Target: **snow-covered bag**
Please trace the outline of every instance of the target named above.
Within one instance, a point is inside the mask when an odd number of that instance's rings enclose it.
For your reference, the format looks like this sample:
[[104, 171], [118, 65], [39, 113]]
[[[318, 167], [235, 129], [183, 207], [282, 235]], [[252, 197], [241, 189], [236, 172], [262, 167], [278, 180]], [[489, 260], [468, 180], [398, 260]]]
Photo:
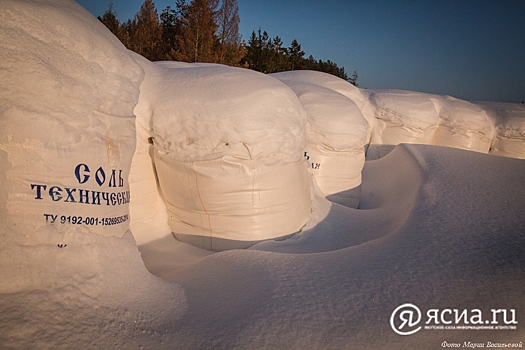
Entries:
[[372, 131], [375, 124], [375, 117], [372, 111], [366, 108], [368, 100], [367, 95], [367, 90], [365, 90], [358, 88], [352, 84], [334, 75], [318, 71], [304, 70], [296, 70], [270, 74], [272, 76], [286, 83], [294, 84], [305, 83], [320, 86], [335, 91], [345, 96], [354, 102], [361, 111], [362, 115], [366, 120], [369, 126], [367, 130], [366, 143], [369, 143]]
[[137, 102], [143, 71], [129, 56], [123, 45], [94, 17], [73, 1], [60, 0], [38, 1], [3, 1], [0, 16], [0, 174], [3, 189], [0, 201], [0, 213], [3, 235], [7, 235], [7, 240], [23, 245], [51, 244], [55, 246], [65, 244], [72, 236], [90, 232], [105, 236], [121, 237], [128, 231], [130, 192], [128, 177], [131, 160], [135, 146], [135, 136], [133, 108]]
[[484, 109], [495, 124], [496, 134], [492, 141], [489, 153], [492, 154], [515, 158], [525, 159], [525, 104], [508, 103], [486, 102], [478, 102], [477, 104]]
[[141, 143], [145, 144], [146, 138], [150, 141], [156, 179], [150, 179], [159, 185], [160, 193], [167, 207], [169, 227], [178, 239], [206, 249], [217, 250], [245, 247], [262, 240], [287, 236], [301, 230], [308, 218], [311, 208], [310, 181], [304, 156], [306, 114], [293, 91], [277, 80], [257, 72], [218, 65], [176, 65], [163, 63], [155, 64], [141, 61], [147, 75], [141, 90], [140, 102], [135, 110]]
[[433, 99], [439, 112], [439, 126], [435, 133], [431, 144], [475, 151], [483, 153], [488, 153], [493, 139], [495, 135], [495, 129], [494, 122], [490, 119], [485, 111], [479, 106], [472, 103], [449, 96], [441, 96]]
[[[361, 173], [365, 160], [365, 148], [369, 126], [355, 102], [339, 92], [321, 86], [290, 79], [283, 79], [284, 83], [291, 87], [298, 97], [308, 114], [307, 132], [307, 143], [304, 149], [304, 155], [310, 164], [309, 171], [314, 177], [321, 191], [333, 201], [347, 206], [357, 208], [359, 203], [361, 179]], [[276, 75], [277, 78], [282, 77], [281, 73]], [[284, 74], [285, 77], [292, 74]]]
[[370, 105], [376, 119], [375, 127], [372, 133], [371, 143], [375, 144], [390, 145], [395, 145], [403, 143], [430, 144], [436, 131], [439, 120], [439, 116], [434, 104], [431, 99], [432, 95], [416, 92], [397, 90], [372, 90], [367, 92]]

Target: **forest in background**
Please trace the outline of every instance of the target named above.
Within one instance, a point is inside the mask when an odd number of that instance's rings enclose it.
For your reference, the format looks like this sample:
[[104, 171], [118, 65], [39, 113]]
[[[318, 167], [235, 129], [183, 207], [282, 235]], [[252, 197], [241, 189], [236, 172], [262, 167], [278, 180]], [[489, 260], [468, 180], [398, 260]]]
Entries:
[[161, 61], [170, 60], [188, 62], [216, 63], [252, 69], [264, 73], [272, 73], [293, 70], [313, 70], [325, 72], [339, 77], [357, 86], [357, 71], [349, 77], [343, 67], [338, 67], [336, 62], [317, 60], [311, 55], [307, 56], [295, 38], [287, 48], [279, 36], [271, 37], [267, 32], [260, 29], [253, 31], [247, 43], [243, 40], [239, 32], [240, 17], [237, 0], [176, 0], [174, 8], [167, 6], [159, 16], [153, 0], [145, 0], [134, 17], [124, 22], [120, 22], [111, 2], [105, 13], [98, 18], [126, 47], [152, 61]]

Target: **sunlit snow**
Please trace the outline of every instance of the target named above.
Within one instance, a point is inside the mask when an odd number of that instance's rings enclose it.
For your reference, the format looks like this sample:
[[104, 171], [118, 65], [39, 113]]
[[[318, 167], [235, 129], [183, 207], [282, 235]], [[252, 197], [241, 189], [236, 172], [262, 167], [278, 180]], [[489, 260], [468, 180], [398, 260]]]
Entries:
[[[271, 75], [219, 65], [172, 62], [152, 63], [125, 48], [97, 19], [71, 0], [4, 0], [0, 6], [0, 213], [0, 349], [10, 349], [438, 349], [449, 343], [520, 344], [525, 340], [525, 139], [525, 110], [522, 105], [464, 101], [451, 97], [396, 90], [361, 90], [340, 79], [320, 72], [289, 72]], [[409, 302], [423, 311], [421, 329], [408, 336], [397, 333], [415, 325], [391, 324], [396, 308]], [[445, 326], [455, 321], [454, 310], [469, 313], [460, 323], [476, 327], [496, 325], [507, 329], [425, 329], [424, 325]], [[506, 310], [505, 318], [493, 319], [493, 310]], [[484, 315], [481, 321], [471, 317], [475, 309]]]

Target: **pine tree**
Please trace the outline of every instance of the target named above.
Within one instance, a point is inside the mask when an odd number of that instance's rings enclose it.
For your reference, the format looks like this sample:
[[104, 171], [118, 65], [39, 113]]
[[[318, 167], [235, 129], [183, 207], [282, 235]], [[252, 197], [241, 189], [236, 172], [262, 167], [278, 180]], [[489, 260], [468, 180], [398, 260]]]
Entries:
[[266, 72], [269, 73], [280, 72], [288, 70], [288, 51], [283, 45], [282, 39], [278, 36], [272, 39], [270, 37], [268, 44], [268, 50], [266, 56], [267, 63], [266, 66]]
[[280, 37], [271, 38], [266, 31], [262, 31], [259, 28], [257, 34], [253, 31], [246, 48], [247, 50], [246, 56], [242, 60], [247, 64], [248, 68], [265, 73], [272, 73], [287, 70], [288, 58], [287, 49], [282, 47], [283, 43]]
[[192, 0], [182, 15], [180, 35], [176, 37], [177, 49], [173, 57], [179, 61], [192, 62], [217, 62], [217, 56], [214, 49], [216, 40], [215, 33], [217, 26], [214, 21], [215, 11], [218, 5], [218, 0]]
[[258, 71], [261, 71], [260, 65], [261, 67], [262, 50], [261, 33], [261, 29], [258, 30], [258, 36], [253, 30], [246, 48], [246, 54], [242, 60], [242, 63], [250, 69]]
[[289, 69], [292, 70], [296, 70], [301, 69], [305, 65], [303, 64], [305, 52], [301, 50], [301, 46], [297, 41], [296, 39], [293, 39], [291, 45], [288, 50], [289, 56], [290, 65]]
[[118, 38], [129, 50], [130, 41], [129, 34], [126, 29], [125, 25], [121, 24], [118, 19], [116, 12], [113, 11], [113, 3], [109, 3], [108, 8], [102, 17], [98, 16], [98, 19]]
[[129, 20], [125, 23], [121, 24], [122, 34], [121, 42], [130, 50], [134, 50], [132, 35], [136, 28], [136, 23], [134, 20], [128, 19]]
[[357, 71], [354, 71], [352, 75], [348, 80], [350, 83], [357, 87], [358, 86], [357, 82], [358, 76]]
[[118, 39], [119, 35], [120, 23], [115, 12], [113, 10], [113, 3], [109, 3], [108, 8], [102, 17], [98, 16], [98, 19], [115, 35]]
[[162, 53], [168, 60], [171, 52], [176, 50], [175, 41], [177, 34], [177, 23], [178, 23], [176, 10], [171, 8], [170, 6], [167, 6], [162, 12], [160, 16], [160, 23], [162, 27]]
[[133, 23], [130, 24], [131, 30], [132, 45], [134, 51], [152, 61], [156, 60], [163, 59], [161, 43], [162, 39], [162, 27], [159, 21], [158, 15], [153, 0], [145, 0], [139, 11], [135, 16]]

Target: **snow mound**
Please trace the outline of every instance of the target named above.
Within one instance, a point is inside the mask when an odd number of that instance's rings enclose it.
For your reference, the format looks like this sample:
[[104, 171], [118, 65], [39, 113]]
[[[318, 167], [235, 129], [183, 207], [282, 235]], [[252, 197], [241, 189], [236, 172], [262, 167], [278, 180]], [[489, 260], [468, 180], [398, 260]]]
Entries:
[[[154, 157], [153, 135], [151, 124], [152, 107], [150, 106], [146, 97], [148, 90], [158, 76], [156, 65], [136, 53], [130, 52], [135, 61], [142, 67], [145, 73], [144, 80], [141, 85], [139, 99], [134, 111], [136, 117], [136, 148], [133, 157], [129, 177], [130, 189], [133, 194], [130, 203], [130, 228], [136, 240], [139, 245], [168, 236], [172, 237], [171, 230], [168, 224], [168, 212], [161, 192], [153, 159]], [[188, 64], [174, 61], [172, 67], [182, 67], [190, 65]]]
[[[0, 320], [1, 325], [0, 348], [8, 349], [93, 347], [98, 348], [116, 348], [126, 342], [120, 336], [154, 347], [163, 341], [163, 336], [151, 328], [161, 327], [179, 316], [186, 308], [184, 293], [177, 285], [160, 280], [146, 270], [128, 226], [130, 193], [128, 175], [135, 145], [134, 108], [138, 100], [143, 71], [120, 42], [94, 17], [73, 1], [61, 0], [37, 1], [2, 1], [0, 17], [0, 179], [2, 190], [0, 201]], [[157, 301], [167, 297], [168, 305], [162, 305]], [[135, 327], [121, 327], [125, 323]]]
[[[0, 349], [67, 349], [80, 347], [101, 349], [296, 348], [419, 349], [443, 345], [444, 335], [458, 342], [521, 342], [525, 336], [520, 316], [525, 308], [525, 201], [525, 161], [443, 147], [420, 145], [398, 145], [387, 157], [364, 164], [360, 211], [330, 203], [315, 189], [309, 225], [289, 240], [258, 243], [249, 249], [212, 253], [172, 240], [159, 255], [154, 243], [165, 245], [167, 235], [146, 245], [144, 260], [162, 274], [164, 282], [146, 271], [125, 218], [128, 203], [117, 203], [128, 189], [127, 174], [132, 172], [136, 186], [149, 182], [141, 194], [153, 211], [143, 215], [144, 225], [168, 218], [162, 206], [170, 191], [192, 188], [193, 206], [206, 202], [201, 194], [219, 193], [218, 198], [229, 198], [212, 186], [226, 187], [259, 172], [280, 186], [271, 198], [289, 199], [299, 214], [310, 211], [310, 194], [303, 149], [307, 140], [307, 116], [294, 92], [270, 77], [256, 78], [252, 73], [212, 66], [162, 67], [127, 52], [98, 21], [70, 0], [3, 0], [0, 15], [0, 215]], [[394, 309], [410, 301], [425, 313], [430, 309], [481, 310], [487, 323], [493, 309], [516, 310], [516, 330], [422, 330], [417, 334], [403, 338], [394, 332], [389, 322]], [[522, 122], [509, 107], [501, 106], [508, 123], [488, 111], [488, 120], [470, 104], [446, 97], [438, 101], [442, 130], [440, 143], [484, 149], [493, 122], [521, 135]], [[278, 226], [304, 224], [278, 205], [274, 207], [282, 217], [271, 224]], [[191, 144], [195, 117], [209, 134], [195, 136], [203, 146]], [[210, 148], [216, 141], [246, 143], [226, 150]], [[211, 175], [199, 169], [203, 162], [222, 162]], [[255, 114], [240, 96], [245, 79]], [[262, 228], [260, 232], [278, 232], [264, 222], [239, 225]], [[156, 166], [183, 167], [186, 178]], [[263, 118], [238, 123], [242, 111]], [[262, 99], [255, 98], [257, 81], [268, 89]], [[90, 220], [78, 225], [78, 214], [91, 210]], [[186, 132], [182, 145], [170, 126]], [[255, 192], [251, 181], [252, 201], [267, 191]], [[204, 211], [201, 224], [213, 222]], [[207, 94], [217, 98], [214, 105], [206, 102]], [[221, 88], [227, 93], [225, 101], [218, 100]], [[167, 105], [149, 103], [158, 97]], [[97, 225], [96, 218], [115, 225]], [[218, 112], [239, 111], [234, 117]], [[203, 193], [193, 186], [206, 183]], [[194, 108], [203, 114], [185, 115]], [[283, 163], [298, 171], [280, 168]], [[263, 110], [272, 112], [265, 120]], [[158, 184], [154, 174], [160, 170]]]
[[392, 150], [395, 145], [402, 143], [414, 143], [438, 145], [469, 150], [488, 154], [492, 140], [496, 137], [494, 118], [488, 116], [486, 111], [479, 105], [452, 97], [400, 90], [365, 90], [364, 94], [368, 98], [362, 110], [364, 115], [371, 114], [375, 116], [376, 120], [367, 154], [367, 160], [380, 158]]
[[[286, 253], [300, 254], [325, 252], [358, 245], [391, 234], [405, 225], [412, 211], [418, 204], [418, 195], [424, 183], [425, 170], [407, 145], [402, 144], [397, 146], [386, 156], [374, 161], [367, 161], [364, 166], [362, 192], [359, 205], [359, 210], [352, 210], [334, 203], [329, 204], [321, 196], [317, 196], [309, 224], [301, 234], [282, 242], [273, 241], [263, 242], [256, 245], [250, 249]], [[396, 173], [391, 173], [394, 168]]]
[[30, 246], [15, 245], [0, 253], [0, 270], [2, 277], [0, 288], [0, 321], [2, 325], [0, 349], [68, 349], [80, 347], [85, 349], [168, 348], [174, 344], [166, 345], [166, 333], [172, 323], [182, 317], [188, 306], [184, 291], [180, 285], [163, 281], [151, 274], [145, 267], [130, 231], [123, 238], [105, 237], [86, 231], [68, 241], [67, 247], [60, 249], [52, 245]]
[[306, 83], [286, 82], [285, 82], [297, 95], [302, 105], [307, 111], [307, 130], [309, 142], [322, 143], [340, 150], [356, 147], [362, 148], [366, 143], [366, 137], [368, 125], [357, 105], [352, 100], [337, 92], [318, 85]]
[[521, 104], [486, 102], [477, 102], [476, 104], [480, 106], [484, 109], [495, 124], [496, 134], [492, 141], [490, 152], [492, 154], [505, 156], [515, 158], [525, 159], [525, 105]]
[[[127, 177], [135, 144], [135, 134], [133, 109], [138, 100], [143, 71], [128, 54], [128, 50], [95, 18], [73, 1], [1, 1], [0, 8], [0, 163], [0, 178], [2, 193], [0, 200], [0, 302], [2, 332], [0, 348], [72, 348], [84, 343], [100, 348], [119, 346], [115, 334], [124, 334], [136, 340], [135, 328], [122, 332], [122, 323], [133, 322], [145, 330], [165, 322], [167, 309], [171, 321], [185, 310], [184, 292], [177, 286], [154, 277], [146, 270], [128, 226], [129, 187]], [[144, 344], [158, 344], [163, 338], [149, 334], [139, 337]], [[171, 306], [159, 305], [155, 299], [167, 297]]]

